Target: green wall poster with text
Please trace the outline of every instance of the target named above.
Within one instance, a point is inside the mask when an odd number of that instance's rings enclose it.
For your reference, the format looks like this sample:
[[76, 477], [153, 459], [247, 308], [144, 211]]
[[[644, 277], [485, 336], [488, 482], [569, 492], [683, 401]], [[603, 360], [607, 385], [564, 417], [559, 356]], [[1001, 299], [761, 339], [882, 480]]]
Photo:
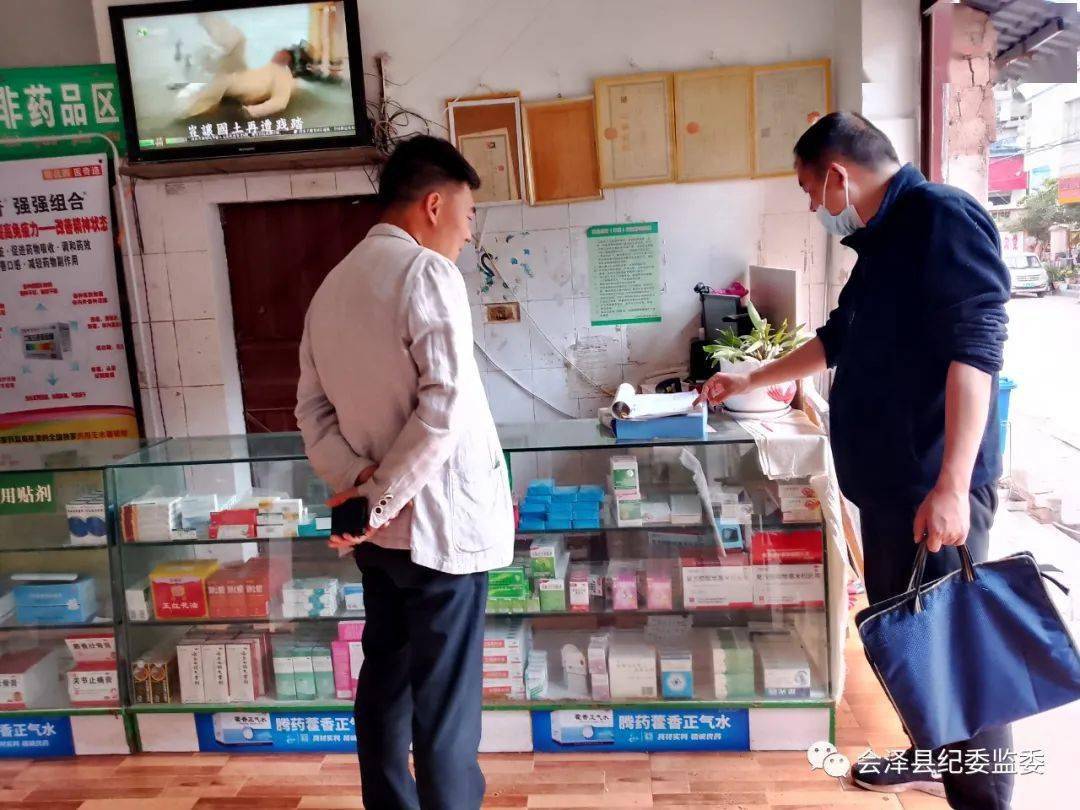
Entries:
[[658, 222], [646, 222], [594, 226], [587, 229], [588, 262], [591, 321], [593, 326], [660, 322], [660, 256]]

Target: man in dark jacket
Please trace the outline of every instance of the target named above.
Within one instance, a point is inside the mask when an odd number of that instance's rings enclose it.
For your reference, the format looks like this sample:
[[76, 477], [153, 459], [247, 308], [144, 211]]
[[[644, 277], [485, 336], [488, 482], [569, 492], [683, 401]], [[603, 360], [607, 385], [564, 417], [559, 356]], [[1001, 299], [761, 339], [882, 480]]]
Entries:
[[[819, 120], [800, 138], [794, 149], [798, 180], [824, 227], [859, 255], [834, 311], [815, 338], [788, 356], [749, 374], [717, 374], [705, 385], [701, 398], [715, 404], [746, 390], [810, 376], [829, 368], [836, 369], [830, 396], [830, 434], [841, 491], [860, 508], [865, 557], [865, 584], [871, 604], [907, 590], [918, 542], [928, 545], [927, 577], [935, 579], [959, 568], [958, 546], [966, 544], [976, 562], [986, 558], [990, 530], [997, 504], [996, 481], [1001, 471], [996, 395], [1006, 331], [1010, 278], [1000, 256], [999, 235], [989, 215], [971, 196], [956, 188], [930, 183], [911, 164], [901, 166], [887, 137], [861, 116], [834, 112]], [[1009, 807], [1012, 776], [993, 773], [996, 750], [1004, 757], [1012, 741], [1008, 728], [999, 728], [938, 753], [908, 751], [902, 760], [863, 759], [853, 768], [853, 780], [864, 788], [892, 793], [913, 788], [946, 795], [952, 807], [991, 810]], [[965, 773], [979, 748], [991, 763], [984, 773]]]

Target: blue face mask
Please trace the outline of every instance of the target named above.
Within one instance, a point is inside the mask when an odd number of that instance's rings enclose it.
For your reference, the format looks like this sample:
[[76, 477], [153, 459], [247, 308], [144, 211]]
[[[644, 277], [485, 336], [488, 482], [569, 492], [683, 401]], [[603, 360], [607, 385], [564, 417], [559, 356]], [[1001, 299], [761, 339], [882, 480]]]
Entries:
[[859, 229], [865, 226], [849, 198], [847, 186], [845, 184], [845, 206], [840, 213], [835, 215], [828, 211], [824, 203], [830, 169], [826, 174], [826, 176], [822, 191], [822, 203], [816, 211], [817, 216], [824, 229], [829, 233], [842, 238], [849, 236]]

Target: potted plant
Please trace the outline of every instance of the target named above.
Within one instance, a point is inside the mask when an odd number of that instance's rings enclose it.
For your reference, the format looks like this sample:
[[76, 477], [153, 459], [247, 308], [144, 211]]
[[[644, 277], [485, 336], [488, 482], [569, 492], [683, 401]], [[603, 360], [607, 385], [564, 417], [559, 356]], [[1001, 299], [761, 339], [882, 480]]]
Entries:
[[[802, 324], [790, 329], [786, 318], [779, 328], [774, 328], [767, 320], [762, 318], [752, 303], [747, 303], [747, 310], [752, 326], [751, 333], [739, 336], [733, 331], [723, 332], [718, 340], [704, 349], [709, 356], [712, 364], [727, 373], [749, 373], [764, 365], [789, 353], [809, 340], [809, 336], [802, 333]], [[796, 392], [795, 383], [784, 383], [730, 397], [724, 404], [727, 409], [736, 413], [765, 414], [787, 410]]]

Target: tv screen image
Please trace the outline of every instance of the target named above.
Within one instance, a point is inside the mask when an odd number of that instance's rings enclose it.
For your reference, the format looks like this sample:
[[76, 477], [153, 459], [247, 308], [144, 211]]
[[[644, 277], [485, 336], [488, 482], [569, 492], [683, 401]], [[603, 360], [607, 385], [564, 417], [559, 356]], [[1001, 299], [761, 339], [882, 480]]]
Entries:
[[192, 3], [192, 12], [148, 13], [140, 16], [137, 6], [127, 8], [121, 22], [136, 139], [142, 157], [168, 157], [171, 150], [191, 154], [192, 148], [215, 154], [255, 151], [268, 143], [294, 149], [317, 139], [356, 138], [353, 74], [362, 86], [362, 68], [351, 65], [344, 1], [270, 3], [240, 8], [216, 8], [214, 3]]

